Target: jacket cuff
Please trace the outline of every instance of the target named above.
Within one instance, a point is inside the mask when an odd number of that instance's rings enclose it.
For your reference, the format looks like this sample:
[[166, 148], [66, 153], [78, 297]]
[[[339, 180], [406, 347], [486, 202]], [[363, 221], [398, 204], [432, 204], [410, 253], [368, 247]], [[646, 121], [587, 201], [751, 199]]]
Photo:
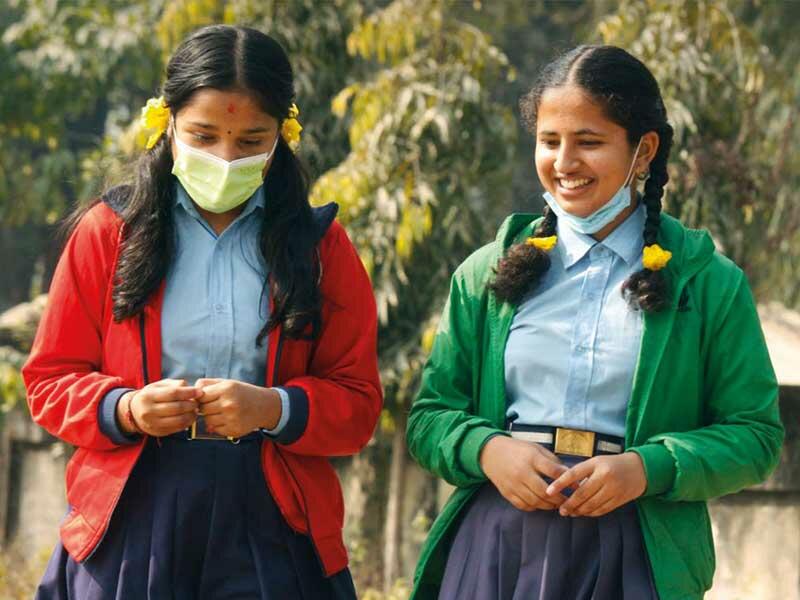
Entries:
[[293, 443], [302, 436], [307, 426], [309, 413], [309, 402], [305, 391], [299, 387], [291, 386], [287, 387], [273, 387], [281, 395], [282, 407], [282, 415], [276, 428], [272, 430], [262, 429], [263, 434], [277, 442], [286, 445]]
[[272, 387], [267, 389], [275, 390], [279, 395], [281, 399], [281, 415], [278, 422], [274, 428], [262, 428], [261, 432], [269, 436], [278, 436], [285, 427], [290, 415], [290, 406], [289, 395], [285, 389], [278, 387]]
[[135, 389], [131, 388], [113, 388], [104, 396], [99, 405], [98, 410], [98, 424], [101, 432], [109, 438], [114, 443], [120, 445], [131, 445], [137, 443], [142, 437], [138, 434], [128, 434], [122, 429], [117, 421], [116, 414], [117, 405], [121, 397], [126, 393]]
[[647, 487], [643, 496], [652, 496], [665, 493], [673, 487], [677, 469], [674, 459], [669, 451], [663, 444], [653, 443], [627, 449], [636, 453], [642, 458], [647, 483]]
[[484, 426], [479, 426], [469, 431], [466, 435], [461, 444], [459, 454], [459, 462], [466, 473], [471, 477], [482, 479], [487, 478], [480, 465], [480, 455], [483, 448], [490, 439], [498, 435], [508, 435], [507, 432], [502, 431], [492, 427]]

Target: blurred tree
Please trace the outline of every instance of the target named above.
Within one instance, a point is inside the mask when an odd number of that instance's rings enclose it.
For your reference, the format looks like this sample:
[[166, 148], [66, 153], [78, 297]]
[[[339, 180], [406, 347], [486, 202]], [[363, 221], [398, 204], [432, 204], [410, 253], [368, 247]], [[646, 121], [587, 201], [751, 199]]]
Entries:
[[331, 103], [336, 114], [349, 116], [350, 153], [343, 162], [320, 177], [313, 190], [314, 203], [340, 202], [339, 218], [348, 229], [371, 276], [381, 321], [379, 336], [383, 383], [387, 400], [380, 429], [392, 438], [387, 503], [375, 503], [380, 512], [385, 505], [384, 552], [365, 554], [366, 572], [374, 573], [383, 555], [383, 586], [387, 591], [401, 571], [399, 556], [406, 451], [404, 444], [405, 414], [418, 379], [453, 268], [471, 251], [487, 240], [510, 204], [511, 156], [516, 143], [516, 127], [511, 111], [491, 98], [493, 87], [505, 84], [511, 73], [507, 58], [479, 29], [453, 16], [452, 3], [439, 0], [397, 0], [365, 19], [348, 38], [348, 50], [371, 64], [372, 72], [364, 79], [346, 86]]
[[596, 34], [603, 42], [627, 48], [646, 63], [659, 81], [676, 134], [665, 207], [691, 227], [709, 227], [721, 249], [747, 271], [760, 298], [775, 298], [795, 307], [800, 299], [800, 205], [796, 200], [800, 179], [800, 137], [797, 133], [800, 98], [800, 76], [797, 41], [783, 33], [788, 23], [797, 22], [797, 3], [752, 2], [735, 4], [724, 0], [685, 1], [623, 1], [616, 12], [600, 21]]

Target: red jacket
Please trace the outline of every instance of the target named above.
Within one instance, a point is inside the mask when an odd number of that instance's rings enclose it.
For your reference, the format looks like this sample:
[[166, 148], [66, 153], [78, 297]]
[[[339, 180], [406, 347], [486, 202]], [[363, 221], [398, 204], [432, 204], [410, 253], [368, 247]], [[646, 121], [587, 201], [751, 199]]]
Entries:
[[[77, 448], [66, 469], [67, 500], [71, 509], [60, 527], [61, 542], [76, 562], [86, 559], [101, 541], [127, 479], [146, 442], [117, 446], [99, 427], [98, 408], [107, 391], [121, 387], [139, 388], [161, 378], [161, 313], [164, 285], [149, 299], [142, 315], [116, 323], [112, 317], [111, 285], [125, 224], [109, 205], [101, 201], [84, 216], [68, 240], [53, 277], [48, 302], [23, 373], [32, 418], [52, 434]], [[291, 528], [310, 536], [328, 576], [348, 566], [342, 535], [344, 509], [339, 480], [327, 457], [355, 454], [371, 439], [381, 408], [382, 396], [377, 365], [377, 323], [375, 302], [368, 277], [344, 229], [333, 221], [318, 244], [322, 266], [321, 293], [323, 298], [321, 334], [315, 341], [287, 339], [276, 329], [268, 337], [266, 386], [281, 385], [290, 393], [290, 421], [279, 437], [262, 443], [262, 466], [270, 491]]]

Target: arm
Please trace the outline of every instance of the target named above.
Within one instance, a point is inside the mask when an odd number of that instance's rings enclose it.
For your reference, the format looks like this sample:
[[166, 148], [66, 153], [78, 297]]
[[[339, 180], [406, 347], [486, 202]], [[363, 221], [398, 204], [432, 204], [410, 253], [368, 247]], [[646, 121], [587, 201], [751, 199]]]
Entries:
[[707, 426], [692, 431], [658, 434], [641, 446], [629, 449], [641, 455], [648, 479], [647, 496], [658, 494], [665, 500], [702, 500], [734, 492], [765, 480], [777, 464], [784, 434], [780, 420], [777, 401], [778, 388], [751, 293], [743, 274], [739, 270], [728, 295], [728, 303], [717, 320], [709, 324], [710, 343], [705, 356], [705, 389]]
[[353, 455], [366, 445], [373, 434], [382, 405], [382, 395], [377, 362], [377, 313], [374, 297], [368, 276], [355, 249], [341, 226], [334, 222], [329, 233], [328, 247], [323, 251], [323, 280], [321, 286], [324, 307], [320, 335], [314, 342], [306, 374], [286, 380], [280, 387], [287, 393], [289, 400], [288, 421], [274, 440], [288, 451], [300, 454], [323, 456]]
[[494, 436], [505, 434], [488, 420], [476, 415], [476, 400], [479, 393], [477, 383], [480, 366], [481, 338], [477, 325], [481, 316], [475, 306], [479, 301], [475, 293], [466, 289], [462, 266], [453, 276], [449, 296], [443, 312], [430, 356], [423, 370], [421, 388], [411, 408], [407, 429], [407, 440], [410, 453], [424, 468], [454, 485], [463, 487], [483, 482], [487, 479], [480, 465], [480, 455], [486, 443]]
[[107, 213], [110, 209], [101, 203], [92, 208], [81, 220], [70, 237], [57, 265], [50, 288], [47, 306], [40, 322], [30, 355], [22, 371], [28, 395], [28, 402], [33, 420], [53, 435], [75, 446], [104, 450], [116, 447], [117, 443], [102, 432], [99, 423], [101, 401], [112, 389], [127, 387], [122, 378], [100, 373], [104, 318], [104, 305], [115, 262], [119, 228]]

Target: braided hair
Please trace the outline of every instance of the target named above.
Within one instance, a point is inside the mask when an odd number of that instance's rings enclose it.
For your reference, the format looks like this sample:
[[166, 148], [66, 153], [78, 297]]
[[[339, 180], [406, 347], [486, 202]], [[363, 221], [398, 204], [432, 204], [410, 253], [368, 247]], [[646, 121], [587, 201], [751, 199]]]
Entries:
[[[533, 87], [520, 101], [523, 123], [530, 132], [535, 134], [539, 104], [546, 90], [567, 85], [577, 85], [602, 107], [610, 120], [626, 130], [628, 142], [634, 146], [645, 133], [655, 131], [659, 138], [659, 146], [651, 164], [642, 199], [647, 213], [643, 235], [645, 245], [657, 244], [664, 186], [668, 183], [667, 163], [672, 144], [673, 134], [657, 82], [645, 65], [623, 49], [612, 46], [579, 46], [546, 65]], [[547, 251], [525, 243], [512, 245], [498, 264], [490, 288], [498, 298], [515, 304], [534, 289], [551, 264]], [[668, 283], [662, 272], [644, 268], [630, 276], [623, 286], [623, 294], [631, 307], [648, 312], [662, 311], [668, 304]], [[557, 215], [546, 205], [543, 216], [532, 237], [548, 237], [556, 234]]]

